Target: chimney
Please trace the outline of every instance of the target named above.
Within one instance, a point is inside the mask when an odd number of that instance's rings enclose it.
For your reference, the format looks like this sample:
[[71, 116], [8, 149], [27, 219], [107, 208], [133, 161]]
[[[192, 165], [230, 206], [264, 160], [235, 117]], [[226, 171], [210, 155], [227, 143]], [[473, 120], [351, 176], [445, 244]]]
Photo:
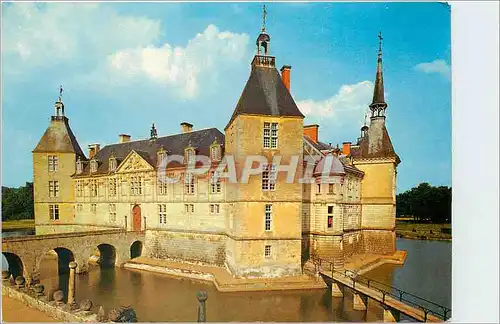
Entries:
[[193, 127], [193, 125], [189, 123], [185, 122], [183, 122], [179, 125], [181, 125], [181, 132], [184, 133], [191, 132]]
[[131, 136], [127, 134], [120, 134], [119, 137], [119, 143], [123, 143], [130, 142], [131, 138]]
[[281, 71], [282, 80], [289, 92], [290, 90], [290, 78], [291, 66], [289, 65], [285, 65], [281, 68], [280, 72]]
[[303, 127], [303, 133], [306, 137], [307, 136], [316, 143], [318, 142], [318, 133], [319, 125], [315, 124], [311, 125], [307, 125]]
[[342, 154], [347, 155], [345, 156], [349, 156], [350, 155], [351, 147], [351, 142], [343, 142]]
[[99, 152], [100, 148], [100, 144], [96, 143], [94, 144], [90, 144], [88, 145], [89, 153], [89, 159], [91, 159]]

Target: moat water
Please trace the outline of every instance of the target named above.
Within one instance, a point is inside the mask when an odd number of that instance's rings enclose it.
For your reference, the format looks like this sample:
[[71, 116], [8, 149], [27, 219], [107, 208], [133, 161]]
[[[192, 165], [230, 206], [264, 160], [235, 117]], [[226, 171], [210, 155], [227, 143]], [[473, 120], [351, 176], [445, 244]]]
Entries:
[[[383, 309], [375, 302], [369, 302], [367, 311], [354, 311], [352, 307], [352, 296], [348, 293], [345, 298], [332, 298], [328, 290], [310, 290], [265, 292], [219, 293], [212, 283], [176, 278], [148, 272], [116, 268], [102, 269], [96, 266], [91, 268], [88, 274], [76, 276], [76, 300], [87, 299], [93, 300], [95, 311], [101, 304], [106, 311], [124, 305], [130, 305], [135, 309], [139, 321], [154, 322], [163, 321], [196, 321], [198, 303], [195, 294], [201, 290], [207, 291], [209, 296], [206, 304], [208, 321], [291, 321], [295, 322], [324, 321], [378, 321], [382, 319]], [[404, 266], [384, 265], [364, 275], [433, 301], [447, 307], [451, 307], [451, 242], [400, 239], [396, 240], [398, 249], [407, 250], [408, 255]], [[46, 257], [42, 262], [41, 279], [46, 288], [60, 286], [67, 293], [67, 275], [57, 276], [57, 257]], [[6, 259], [2, 258], [2, 268], [6, 269]]]

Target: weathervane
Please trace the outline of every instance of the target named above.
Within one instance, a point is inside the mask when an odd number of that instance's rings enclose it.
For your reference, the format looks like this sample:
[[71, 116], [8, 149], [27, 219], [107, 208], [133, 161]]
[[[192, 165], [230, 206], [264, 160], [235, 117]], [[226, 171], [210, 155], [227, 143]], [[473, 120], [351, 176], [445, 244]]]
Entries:
[[267, 13], [265, 3], [263, 6], [263, 19], [262, 32], [265, 32], [265, 28], [266, 20]]
[[62, 85], [60, 85], [59, 90], [59, 99], [60, 103], [62, 101], [62, 97], [63, 89]]

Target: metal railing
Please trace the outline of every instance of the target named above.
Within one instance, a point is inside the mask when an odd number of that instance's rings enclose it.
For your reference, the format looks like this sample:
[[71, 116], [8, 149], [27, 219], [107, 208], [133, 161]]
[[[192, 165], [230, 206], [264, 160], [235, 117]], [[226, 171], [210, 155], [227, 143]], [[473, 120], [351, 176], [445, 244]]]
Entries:
[[420, 309], [424, 312], [424, 321], [427, 321], [428, 314], [431, 314], [445, 321], [451, 317], [451, 309], [426, 299], [379, 281], [360, 275], [353, 271], [345, 269], [341, 271], [335, 269], [333, 262], [313, 256], [311, 258], [315, 266], [316, 273], [317, 271], [318, 273], [322, 266], [327, 266], [327, 269], [332, 272], [332, 280], [333, 278], [333, 273], [336, 273], [350, 279], [352, 282], [353, 289], [355, 289], [356, 283], [362, 284], [369, 288], [377, 291], [382, 294], [382, 302], [385, 303], [386, 296], [390, 296], [413, 307]]

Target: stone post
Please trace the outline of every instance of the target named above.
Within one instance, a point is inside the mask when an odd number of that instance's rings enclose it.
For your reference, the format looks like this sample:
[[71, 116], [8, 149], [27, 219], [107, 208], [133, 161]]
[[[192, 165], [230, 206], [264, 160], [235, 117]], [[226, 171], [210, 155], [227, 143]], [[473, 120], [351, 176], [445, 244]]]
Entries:
[[207, 300], [208, 296], [207, 292], [203, 291], [199, 291], [197, 294], [197, 298], [199, 302], [198, 315], [197, 322], [206, 322], [206, 310], [205, 301]]
[[76, 305], [75, 298], [75, 273], [77, 265], [77, 263], [73, 261], [72, 260], [69, 264], [70, 271], [69, 275], [68, 292], [68, 299], [67, 303], [70, 307]]
[[343, 292], [340, 286], [337, 282], [333, 281], [332, 280], [331, 292], [331, 296], [334, 297], [343, 297]]
[[359, 293], [353, 292], [353, 309], [356, 310], [366, 310], [367, 308], [367, 297]]

